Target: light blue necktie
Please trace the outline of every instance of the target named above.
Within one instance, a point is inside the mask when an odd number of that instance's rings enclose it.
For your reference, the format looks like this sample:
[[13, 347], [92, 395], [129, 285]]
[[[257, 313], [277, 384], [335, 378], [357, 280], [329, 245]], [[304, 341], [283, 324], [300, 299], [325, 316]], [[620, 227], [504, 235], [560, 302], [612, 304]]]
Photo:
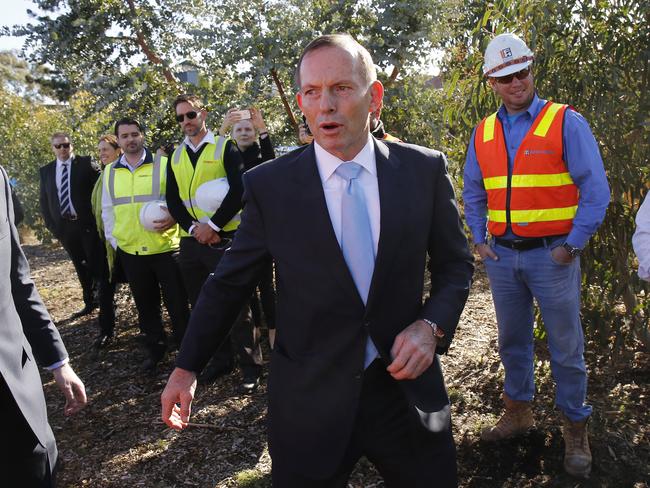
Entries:
[[[363, 192], [358, 181], [359, 176], [364, 167], [354, 162], [346, 162], [339, 165], [335, 173], [346, 180], [347, 186], [342, 196], [341, 209], [341, 231], [340, 244], [346, 262], [362, 300], [366, 305], [374, 268], [375, 258], [372, 234], [368, 212]], [[365, 368], [378, 356], [378, 352], [370, 337], [368, 337], [364, 364]]]

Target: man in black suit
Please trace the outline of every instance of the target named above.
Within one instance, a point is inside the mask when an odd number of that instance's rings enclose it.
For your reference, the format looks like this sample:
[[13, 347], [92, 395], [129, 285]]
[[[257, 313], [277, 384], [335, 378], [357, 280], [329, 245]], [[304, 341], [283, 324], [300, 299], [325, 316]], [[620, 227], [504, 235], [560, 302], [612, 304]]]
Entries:
[[51, 142], [56, 159], [48, 164], [40, 168], [40, 206], [45, 225], [60, 242], [72, 260], [83, 290], [84, 308], [73, 316], [78, 317], [90, 313], [95, 307], [95, 288], [99, 296], [100, 311], [99, 318], [100, 332], [95, 344], [98, 348], [105, 346], [113, 335], [115, 316], [112, 288], [109, 278], [105, 249], [97, 232], [95, 218], [92, 211], [91, 196], [94, 185], [99, 175], [99, 169], [92, 162], [90, 157], [78, 157], [73, 155], [73, 146], [67, 133], [57, 132], [52, 135]]
[[[187, 427], [197, 374], [204, 365], [242, 303], [248, 298], [267, 259], [275, 259], [278, 285], [277, 334], [268, 379], [269, 448], [273, 463], [274, 487], [344, 487], [357, 460], [363, 455], [372, 460], [390, 487], [456, 486], [456, 464], [448, 398], [436, 353], [447, 350], [468, 294], [473, 266], [442, 153], [417, 146], [376, 141], [369, 135], [369, 115], [380, 106], [384, 92], [368, 52], [347, 34], [320, 37], [306, 47], [296, 69], [297, 100], [315, 137], [315, 143], [244, 173], [244, 211], [238, 234], [213, 275], [207, 280], [194, 312], [174, 370], [161, 397], [163, 421], [177, 430]], [[427, 255], [431, 281], [430, 295], [423, 301], [424, 273]]]
[[4, 169], [0, 168], [0, 416], [3, 420], [2, 442], [0, 442], [0, 482], [2, 486], [27, 488], [53, 487], [57, 450], [52, 431], [47, 421], [46, 406], [36, 360], [54, 374], [55, 381], [66, 397], [64, 413], [68, 415], [75, 413], [85, 405], [86, 401], [84, 386], [69, 364], [67, 353], [60, 336], [50, 318], [30, 277], [29, 267], [21, 248], [15, 224], [10, 190]]

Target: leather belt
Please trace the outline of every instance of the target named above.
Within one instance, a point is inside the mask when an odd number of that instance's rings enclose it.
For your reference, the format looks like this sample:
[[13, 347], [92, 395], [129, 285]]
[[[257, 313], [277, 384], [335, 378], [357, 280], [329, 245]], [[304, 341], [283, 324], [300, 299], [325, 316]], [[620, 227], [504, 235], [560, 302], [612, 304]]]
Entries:
[[552, 236], [554, 237], [549, 237], [525, 239], [512, 239], [512, 240], [495, 237], [494, 238], [496, 244], [513, 250], [522, 251], [530, 250], [542, 247], [548, 247], [558, 236]]

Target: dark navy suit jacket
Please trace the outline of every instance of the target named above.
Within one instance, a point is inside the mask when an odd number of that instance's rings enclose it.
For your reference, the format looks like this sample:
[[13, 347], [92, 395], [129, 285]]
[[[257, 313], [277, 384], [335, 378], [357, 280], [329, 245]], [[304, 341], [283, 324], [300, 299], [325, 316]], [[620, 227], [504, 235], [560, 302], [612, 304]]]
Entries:
[[[473, 266], [443, 154], [417, 146], [374, 141], [380, 202], [380, 235], [374, 272], [366, 307], [357, 291], [332, 228], [312, 144], [244, 173], [245, 194], [242, 221], [233, 243], [213, 275], [208, 278], [193, 313], [176, 365], [197, 372], [204, 367], [219, 342], [223, 340], [244, 302], [250, 297], [264, 262], [271, 258], [275, 261], [278, 290], [277, 333], [268, 382], [269, 410], [269, 446], [273, 459], [283, 458], [311, 477], [327, 477], [337, 469], [351, 435], [361, 391], [366, 340], [369, 333], [386, 365], [390, 364], [390, 350], [397, 334], [420, 317], [437, 323], [451, 341], [468, 294]], [[417, 409], [424, 424], [433, 430], [449, 427], [449, 403], [438, 359], [418, 379], [399, 382], [412, 406]], [[431, 292], [423, 302], [425, 266], [431, 282]]]

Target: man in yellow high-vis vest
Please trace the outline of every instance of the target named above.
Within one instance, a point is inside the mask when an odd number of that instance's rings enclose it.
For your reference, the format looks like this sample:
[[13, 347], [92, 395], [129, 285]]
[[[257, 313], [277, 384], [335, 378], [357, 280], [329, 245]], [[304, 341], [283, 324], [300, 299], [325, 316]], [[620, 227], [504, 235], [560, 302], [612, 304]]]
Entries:
[[[173, 105], [178, 123], [186, 137], [172, 154], [168, 167], [166, 197], [170, 213], [180, 225], [181, 231], [179, 265], [191, 304], [195, 305], [205, 279], [214, 271], [235, 233], [240, 221], [239, 214], [242, 208], [243, 186], [241, 176], [244, 169], [244, 162], [238, 149], [231, 139], [216, 135], [206, 127], [207, 111], [199, 97], [185, 94], [177, 96]], [[200, 379], [207, 384], [233, 369], [235, 351], [238, 358], [243, 377], [242, 388], [246, 393], [257, 389], [261, 372], [262, 359], [259, 341], [259, 330], [254, 326], [249, 305], [246, 305], [234, 322], [230, 339], [222, 343]], [[227, 180], [228, 189], [218, 209], [200, 207], [205, 204], [197, 198], [197, 192], [203, 185], [220, 178]]]
[[118, 253], [130, 286], [138, 312], [140, 329], [144, 334], [148, 356], [141, 366], [144, 371], [153, 372], [167, 350], [167, 341], [162, 321], [160, 301], [161, 293], [172, 323], [174, 343], [180, 344], [187, 325], [189, 310], [186, 292], [182, 283], [176, 260], [179, 243], [179, 228], [171, 215], [154, 220], [151, 231], [143, 225], [145, 206], [165, 201], [167, 157], [154, 157], [144, 146], [144, 138], [140, 125], [136, 120], [125, 118], [115, 122], [115, 134], [124, 153], [118, 161], [107, 166], [103, 174], [102, 214], [106, 238]]
[[540, 99], [535, 90], [532, 67], [534, 54], [518, 36], [507, 33], [496, 36], [487, 46], [483, 70], [490, 86], [503, 103], [499, 110], [483, 120], [474, 131], [467, 151], [463, 193], [466, 218], [479, 254], [485, 265], [492, 291], [499, 329], [499, 352], [505, 370], [504, 393], [505, 413], [497, 423], [484, 429], [480, 436], [485, 442], [497, 441], [525, 433], [534, 426], [531, 403], [535, 389], [534, 377], [533, 300], [539, 305], [548, 340], [552, 371], [556, 384], [556, 405], [561, 412], [565, 445], [564, 468], [570, 475], [588, 477], [592, 462], [586, 425], [593, 408], [586, 403], [587, 376], [584, 358], [584, 340], [580, 317], [580, 253], [603, 220], [609, 200], [609, 188], [597, 144], [585, 119], [570, 106]]

